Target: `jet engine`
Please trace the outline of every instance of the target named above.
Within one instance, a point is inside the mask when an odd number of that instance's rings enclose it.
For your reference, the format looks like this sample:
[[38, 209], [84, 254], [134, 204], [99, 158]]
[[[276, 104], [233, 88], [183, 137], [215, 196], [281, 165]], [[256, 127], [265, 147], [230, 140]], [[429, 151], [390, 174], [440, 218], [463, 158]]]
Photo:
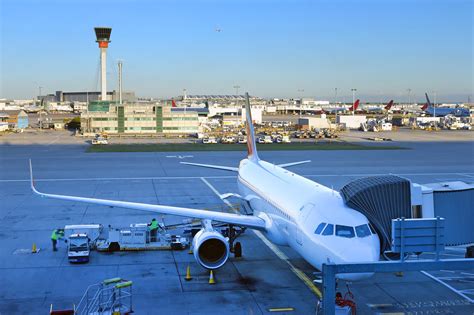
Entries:
[[228, 259], [230, 250], [228, 240], [222, 234], [215, 230], [213, 228], [209, 220], [203, 220], [203, 227], [194, 237], [192, 244], [194, 256], [197, 261], [204, 267], [208, 269], [216, 269], [225, 264]]

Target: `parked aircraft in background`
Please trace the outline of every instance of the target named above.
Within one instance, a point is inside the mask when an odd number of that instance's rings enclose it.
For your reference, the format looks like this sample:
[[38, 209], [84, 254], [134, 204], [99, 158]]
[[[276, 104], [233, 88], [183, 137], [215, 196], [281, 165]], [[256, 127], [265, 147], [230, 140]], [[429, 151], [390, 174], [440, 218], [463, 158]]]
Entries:
[[426, 115], [439, 117], [443, 117], [448, 115], [452, 115], [458, 117], [467, 117], [471, 114], [470, 113], [469, 109], [465, 108], [458, 107], [454, 108], [440, 107], [436, 107], [432, 105], [427, 94], [426, 92], [425, 94], [427, 103], [420, 110], [424, 111]]
[[353, 112], [357, 111], [358, 107], [359, 107], [360, 101], [358, 98], [348, 110], [349, 111]]
[[324, 111], [333, 114], [337, 113], [341, 113], [350, 111], [357, 110], [359, 105], [360, 101], [358, 98], [353, 104], [351, 107], [347, 108], [348, 107], [330, 108]]
[[380, 106], [381, 107], [375, 107], [373, 108], [367, 109], [364, 111], [371, 112], [379, 112], [390, 111], [393, 105], [394, 101], [392, 100], [390, 100], [384, 107]]
[[[34, 185], [31, 162], [30, 160], [31, 186], [33, 192], [43, 197], [139, 210], [155, 213], [174, 215], [202, 219], [202, 228], [193, 239], [193, 251], [195, 259], [206, 269], [215, 269], [221, 267], [228, 260], [230, 249], [228, 239], [212, 226], [214, 221], [261, 230], [273, 244], [290, 246], [314, 267], [322, 270], [323, 263], [349, 263], [378, 261], [380, 254], [380, 242], [378, 236], [370, 225], [368, 219], [361, 213], [347, 206], [339, 192], [291, 172], [284, 168], [309, 162], [304, 161], [275, 165], [261, 160], [258, 156], [248, 94], [246, 94], [246, 115], [247, 157], [236, 167], [180, 162], [185, 164], [234, 172], [238, 174], [239, 194], [229, 193], [221, 195], [222, 199], [233, 197], [239, 199], [252, 210], [252, 215], [244, 215], [170, 206], [52, 194], [39, 192]], [[356, 280], [368, 277], [372, 274], [339, 274], [338, 278], [348, 280]], [[358, 99], [352, 109], [357, 109]]]

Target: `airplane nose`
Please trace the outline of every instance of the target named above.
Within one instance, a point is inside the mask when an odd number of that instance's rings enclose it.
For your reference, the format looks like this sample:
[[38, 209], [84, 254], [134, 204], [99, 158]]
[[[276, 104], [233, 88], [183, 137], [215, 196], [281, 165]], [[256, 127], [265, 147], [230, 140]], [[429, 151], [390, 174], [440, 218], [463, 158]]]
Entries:
[[[344, 256], [342, 259], [341, 263], [367, 263], [379, 261], [380, 256], [379, 251], [379, 247], [377, 244], [373, 244], [359, 244], [345, 251]], [[351, 281], [357, 281], [365, 279], [372, 277], [375, 273], [345, 273], [343, 274], [337, 274], [337, 278], [344, 280]]]

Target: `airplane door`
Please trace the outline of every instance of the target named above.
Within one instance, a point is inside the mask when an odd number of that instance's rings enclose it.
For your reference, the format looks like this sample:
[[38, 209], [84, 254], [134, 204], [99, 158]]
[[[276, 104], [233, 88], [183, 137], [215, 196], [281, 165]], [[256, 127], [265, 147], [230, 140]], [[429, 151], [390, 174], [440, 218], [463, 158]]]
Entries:
[[299, 245], [303, 245], [303, 233], [301, 229], [302, 228], [304, 223], [311, 212], [311, 211], [315, 206], [314, 204], [310, 203], [308, 204], [307, 204], [301, 208], [298, 223], [296, 227], [296, 241]]

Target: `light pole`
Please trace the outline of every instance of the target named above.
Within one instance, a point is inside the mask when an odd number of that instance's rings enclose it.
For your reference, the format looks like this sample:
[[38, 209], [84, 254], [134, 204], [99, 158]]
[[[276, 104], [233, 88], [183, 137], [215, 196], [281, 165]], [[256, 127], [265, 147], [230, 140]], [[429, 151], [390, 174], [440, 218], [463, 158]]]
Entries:
[[352, 115], [354, 115], [355, 111], [354, 105], [355, 101], [355, 92], [358, 90], [354, 88], [351, 89], [352, 93]]
[[333, 90], [335, 90], [334, 102], [335, 114], [335, 122], [337, 125], [337, 113], [338, 115], [337, 111], [338, 113], [337, 102], [337, 92], [338, 88], [337, 87]]
[[240, 87], [239, 85], [238, 85], [234, 85], [233, 87], [236, 91], [236, 95], [240, 95], [238, 94]]
[[42, 111], [41, 105], [41, 101], [40, 97], [41, 99], [42, 90], [42, 86], [38, 86], [39, 94], [37, 98], [38, 100], [38, 106], [40, 107], [39, 112], [39, 122], [40, 130], [42, 130], [42, 120], [41, 109]]
[[411, 105], [411, 90], [412, 92], [411, 88], [409, 88], [407, 89], [408, 95], [408, 106], [406, 107], [410, 107]]
[[304, 89], [298, 89], [297, 91], [301, 93], [300, 102], [299, 111], [299, 115], [301, 119], [302, 109], [302, 100], [304, 93]]
[[410, 107], [411, 103], [411, 93], [412, 89], [410, 88], [407, 89], [408, 93], [408, 104]]

